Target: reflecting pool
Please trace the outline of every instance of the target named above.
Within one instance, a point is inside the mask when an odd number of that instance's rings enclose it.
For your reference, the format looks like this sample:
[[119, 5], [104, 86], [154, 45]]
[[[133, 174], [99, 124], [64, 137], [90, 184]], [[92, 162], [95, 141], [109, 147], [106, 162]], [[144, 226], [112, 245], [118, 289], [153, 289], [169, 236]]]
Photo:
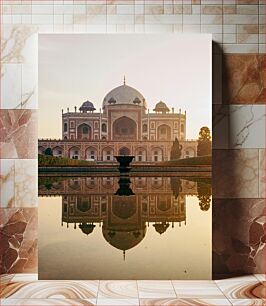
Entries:
[[211, 279], [211, 183], [206, 179], [195, 179], [191, 180], [174, 177], [99, 177], [95, 176], [85, 177], [45, 177], [39, 177], [39, 279], [170, 279]]

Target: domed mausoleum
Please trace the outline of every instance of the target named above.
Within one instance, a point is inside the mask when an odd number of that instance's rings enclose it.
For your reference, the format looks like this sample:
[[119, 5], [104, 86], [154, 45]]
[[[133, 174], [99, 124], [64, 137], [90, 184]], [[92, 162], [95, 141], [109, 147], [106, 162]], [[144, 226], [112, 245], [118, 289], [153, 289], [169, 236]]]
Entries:
[[[114, 156], [123, 154], [136, 156], [133, 162], [141, 163], [166, 161], [170, 159], [170, 154], [173, 141], [177, 138], [182, 146], [181, 158], [195, 157], [197, 153], [197, 140], [186, 140], [186, 112], [182, 113], [180, 108], [176, 113], [174, 108], [170, 109], [166, 102], [160, 101], [157, 104], [152, 101], [147, 101], [142, 93], [134, 87], [127, 85], [124, 78], [123, 84], [109, 91], [104, 97], [102, 103], [102, 107], [97, 111], [93, 103], [88, 100], [82, 103], [78, 109], [75, 105], [72, 112], [68, 107], [66, 112], [62, 111], [62, 139], [58, 140], [43, 139], [39, 140], [39, 154], [43, 154], [48, 147], [52, 150], [54, 156], [62, 156], [74, 159], [80, 159], [107, 163], [115, 160]], [[178, 106], [179, 101], [171, 101], [174, 105]], [[151, 105], [151, 112], [147, 104]]]

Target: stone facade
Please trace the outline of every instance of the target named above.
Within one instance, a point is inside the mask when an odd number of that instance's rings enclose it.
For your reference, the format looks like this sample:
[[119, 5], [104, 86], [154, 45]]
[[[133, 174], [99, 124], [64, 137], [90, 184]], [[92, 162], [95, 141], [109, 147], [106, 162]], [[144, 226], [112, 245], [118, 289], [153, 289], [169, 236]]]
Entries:
[[181, 158], [194, 157], [197, 153], [197, 140], [186, 140], [186, 111], [183, 115], [180, 109], [177, 114], [173, 108], [171, 112], [165, 103], [161, 101], [157, 103], [153, 111], [147, 110], [146, 100], [140, 92], [124, 83], [123, 85], [113, 89], [104, 97], [102, 108], [100, 112], [96, 112], [93, 103], [88, 101], [83, 103], [78, 112], [76, 106], [74, 112], [70, 112], [68, 108], [66, 113], [62, 112], [62, 140], [49, 140], [45, 139], [39, 140], [39, 154], [43, 154], [47, 148], [51, 148], [54, 156], [62, 156], [71, 158], [109, 162], [113, 161], [115, 155], [135, 155], [135, 162], [152, 162], [169, 160], [171, 148], [175, 139], [178, 138], [182, 146], [182, 153]]

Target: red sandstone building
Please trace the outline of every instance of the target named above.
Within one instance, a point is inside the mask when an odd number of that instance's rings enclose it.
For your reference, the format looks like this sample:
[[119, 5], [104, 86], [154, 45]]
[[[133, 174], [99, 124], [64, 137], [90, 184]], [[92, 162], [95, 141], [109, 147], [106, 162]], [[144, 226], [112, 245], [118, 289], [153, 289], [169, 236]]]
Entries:
[[64, 113], [62, 109], [62, 139], [58, 140], [44, 139], [39, 139], [39, 154], [43, 154], [47, 148], [51, 148], [54, 156], [61, 156], [78, 159], [90, 160], [94, 160], [98, 162], [109, 162], [113, 161], [115, 155], [135, 155], [135, 162], [148, 162], [165, 161], [170, 159], [170, 151], [176, 137], [182, 145], [182, 154], [181, 158], [195, 157], [197, 153], [197, 140], [186, 140], [186, 113], [175, 112], [174, 109], [170, 110], [165, 103], [161, 101], [156, 104], [152, 112], [148, 111], [146, 100], [142, 94], [137, 90], [127, 85], [124, 80], [124, 84], [111, 90], [104, 98], [102, 104], [102, 108], [99, 112], [95, 112], [95, 108], [92, 102], [87, 101], [82, 104], [78, 112], [76, 106], [73, 112], [68, 110]]

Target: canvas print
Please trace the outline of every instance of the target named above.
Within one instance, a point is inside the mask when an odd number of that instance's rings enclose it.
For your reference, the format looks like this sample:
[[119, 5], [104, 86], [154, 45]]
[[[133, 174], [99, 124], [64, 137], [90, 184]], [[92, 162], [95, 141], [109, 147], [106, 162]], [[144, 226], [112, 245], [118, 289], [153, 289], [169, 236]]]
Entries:
[[211, 279], [211, 201], [212, 197], [211, 172], [211, 36], [206, 34], [176, 35], [172, 34], [44, 34], [39, 36], [39, 137], [38, 144], [39, 188], [39, 279]]

